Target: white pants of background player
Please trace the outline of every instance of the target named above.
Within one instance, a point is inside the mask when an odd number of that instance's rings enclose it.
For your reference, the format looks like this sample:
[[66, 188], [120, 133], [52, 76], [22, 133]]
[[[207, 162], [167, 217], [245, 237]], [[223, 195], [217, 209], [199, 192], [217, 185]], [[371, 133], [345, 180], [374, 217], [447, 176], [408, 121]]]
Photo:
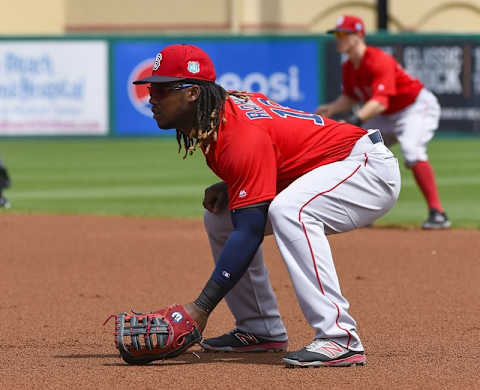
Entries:
[[413, 103], [404, 109], [394, 114], [388, 115], [379, 115], [364, 123], [361, 127], [368, 128], [380, 129], [386, 145], [390, 146], [394, 144], [398, 141], [407, 167], [411, 167], [418, 161], [427, 161], [427, 143], [433, 138], [434, 133], [438, 126], [440, 115], [440, 106], [436, 97], [428, 90], [423, 88]]
[[[350, 155], [344, 160], [316, 168], [299, 178], [275, 197], [269, 208], [269, 220], [278, 246], [291, 278], [303, 314], [315, 332], [315, 338], [331, 339], [352, 350], [362, 351], [363, 347], [357, 332], [356, 322], [348, 312], [349, 303], [342, 295], [326, 234], [345, 232], [371, 223], [391, 209], [398, 198], [401, 183], [398, 162], [391, 152], [381, 142], [374, 144], [366, 134], [357, 142]], [[269, 339], [280, 341], [287, 339], [287, 333], [279, 313], [276, 298], [269, 280], [268, 273], [263, 261], [263, 249], [259, 248], [250, 266], [242, 278], [226, 296], [227, 303], [236, 320], [236, 328]], [[207, 211], [204, 219], [215, 262], [233, 229], [229, 211], [225, 210], [222, 214], [216, 215]], [[356, 261], [353, 248], [351, 261]]]

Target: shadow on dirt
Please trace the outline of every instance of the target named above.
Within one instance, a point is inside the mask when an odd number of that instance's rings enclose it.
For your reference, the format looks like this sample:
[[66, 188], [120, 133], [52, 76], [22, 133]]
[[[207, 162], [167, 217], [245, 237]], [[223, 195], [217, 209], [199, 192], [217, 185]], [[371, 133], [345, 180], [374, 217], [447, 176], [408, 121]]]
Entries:
[[[147, 364], [147, 366], [174, 366], [196, 364], [227, 364], [231, 363], [236, 364], [259, 364], [277, 366], [284, 365], [282, 358], [286, 353], [237, 353], [233, 352], [225, 353], [208, 353], [197, 351], [195, 352], [187, 352], [176, 358], [161, 361], [157, 361]], [[121, 358], [119, 354], [70, 354], [68, 355], [54, 355], [53, 357], [57, 359], [108, 359], [117, 358], [118, 362], [103, 363], [103, 366], [114, 366], [137, 367], [139, 366], [126, 364]]]
[[69, 355], [54, 355], [53, 358], [62, 359], [85, 359], [96, 358], [100, 359], [105, 358], [114, 358], [119, 357], [119, 354], [71, 354]]

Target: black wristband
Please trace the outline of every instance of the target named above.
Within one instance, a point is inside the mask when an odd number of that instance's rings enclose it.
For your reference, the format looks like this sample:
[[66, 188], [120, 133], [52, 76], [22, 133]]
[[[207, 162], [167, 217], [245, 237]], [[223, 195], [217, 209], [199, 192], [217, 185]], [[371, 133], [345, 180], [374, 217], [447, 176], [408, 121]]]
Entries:
[[359, 118], [357, 114], [353, 114], [346, 120], [351, 124], [360, 127], [362, 124], [363, 123], [361, 119]]
[[210, 313], [224, 297], [227, 291], [219, 285], [214, 281], [210, 279], [206, 284], [199, 296], [194, 302], [198, 307], [208, 313]]

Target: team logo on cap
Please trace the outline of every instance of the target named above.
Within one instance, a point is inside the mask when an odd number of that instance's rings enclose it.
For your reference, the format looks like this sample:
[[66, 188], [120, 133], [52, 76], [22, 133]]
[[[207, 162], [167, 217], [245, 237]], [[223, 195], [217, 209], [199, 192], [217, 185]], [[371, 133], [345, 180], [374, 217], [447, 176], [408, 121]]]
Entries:
[[158, 53], [155, 58], [153, 66], [153, 71], [157, 70], [159, 67], [161, 63], [162, 57], [162, 53]]
[[133, 85], [133, 81], [151, 76], [152, 70], [155, 66], [155, 62], [160, 54], [154, 59], [152, 58], [146, 59], [137, 64], [128, 77], [126, 88], [127, 88], [128, 96], [131, 103], [136, 110], [147, 117], [152, 118], [151, 106], [149, 102], [150, 96], [147, 87], [148, 84]]
[[198, 61], [189, 61], [187, 65], [187, 68], [189, 72], [195, 74], [200, 72], [200, 65]]
[[358, 31], [361, 31], [362, 30], [362, 26], [361, 24], [357, 22], [355, 25], [355, 29]]

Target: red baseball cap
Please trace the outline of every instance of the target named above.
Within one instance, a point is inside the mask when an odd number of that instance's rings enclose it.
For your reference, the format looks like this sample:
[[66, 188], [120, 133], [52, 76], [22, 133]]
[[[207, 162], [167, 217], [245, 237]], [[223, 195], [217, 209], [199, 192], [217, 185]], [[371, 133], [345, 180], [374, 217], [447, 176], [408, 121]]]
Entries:
[[338, 18], [335, 28], [327, 31], [328, 34], [340, 31], [346, 32], [357, 33], [361, 35], [365, 35], [365, 30], [364, 23], [362, 19], [358, 17], [350, 15], [343, 15]]
[[187, 44], [176, 44], [165, 47], [162, 51], [156, 55], [152, 70], [152, 75], [142, 79], [134, 81], [133, 84], [160, 83], [165, 83], [183, 80], [187, 79], [192, 80], [199, 80], [213, 82], [216, 80], [216, 74], [214, 66], [210, 58], [205, 51], [195, 46]]

